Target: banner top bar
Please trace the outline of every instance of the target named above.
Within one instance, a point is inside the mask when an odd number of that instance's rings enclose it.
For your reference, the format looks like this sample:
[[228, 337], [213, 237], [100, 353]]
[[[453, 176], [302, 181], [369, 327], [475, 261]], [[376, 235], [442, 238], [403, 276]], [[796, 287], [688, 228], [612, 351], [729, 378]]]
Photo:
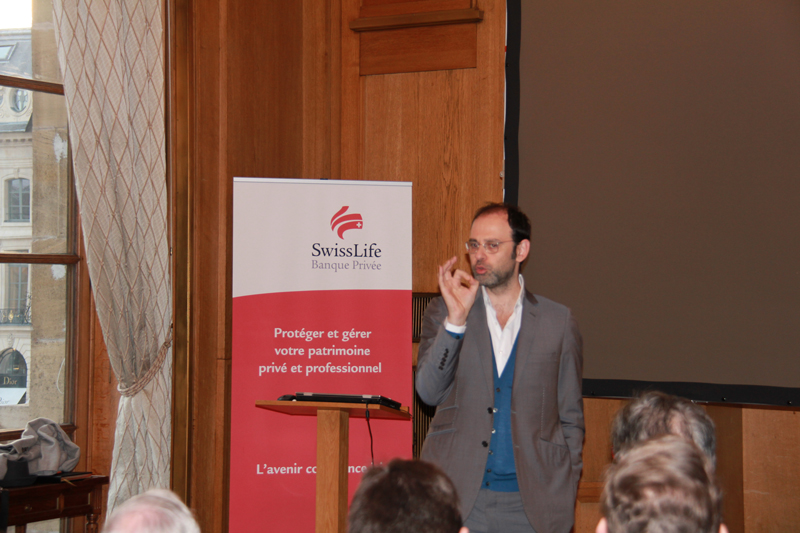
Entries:
[[381, 181], [353, 180], [325, 180], [294, 178], [273, 178], [251, 177], [234, 177], [234, 182], [261, 182], [284, 183], [299, 184], [328, 185], [359, 185], [405, 187], [411, 187], [413, 182]]

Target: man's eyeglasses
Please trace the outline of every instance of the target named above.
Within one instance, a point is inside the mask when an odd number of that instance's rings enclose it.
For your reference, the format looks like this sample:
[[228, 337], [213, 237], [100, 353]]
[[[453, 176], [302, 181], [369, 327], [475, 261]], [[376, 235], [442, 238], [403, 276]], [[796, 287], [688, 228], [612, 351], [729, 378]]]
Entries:
[[494, 254], [498, 252], [500, 245], [509, 242], [513, 242], [513, 239], [508, 241], [488, 241], [482, 244], [476, 241], [469, 241], [465, 243], [466, 248], [469, 254], [477, 253], [482, 246], [487, 254]]

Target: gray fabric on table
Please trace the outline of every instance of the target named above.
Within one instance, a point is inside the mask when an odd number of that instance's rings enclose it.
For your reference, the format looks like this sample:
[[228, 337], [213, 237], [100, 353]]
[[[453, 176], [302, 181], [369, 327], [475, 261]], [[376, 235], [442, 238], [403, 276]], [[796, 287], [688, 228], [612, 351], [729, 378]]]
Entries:
[[46, 418], [38, 418], [27, 423], [20, 439], [4, 445], [0, 445], [0, 479], [5, 478], [8, 461], [27, 461], [30, 475], [53, 475], [60, 471], [67, 472], [73, 470], [80, 458], [80, 450], [57, 423]]

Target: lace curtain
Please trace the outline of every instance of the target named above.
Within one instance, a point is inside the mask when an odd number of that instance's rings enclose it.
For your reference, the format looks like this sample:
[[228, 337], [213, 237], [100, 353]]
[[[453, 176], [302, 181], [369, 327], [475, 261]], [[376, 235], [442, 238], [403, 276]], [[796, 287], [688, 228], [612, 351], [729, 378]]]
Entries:
[[171, 294], [167, 224], [162, 19], [161, 0], [54, 0], [54, 19], [68, 111], [70, 140], [88, 265], [101, 327], [122, 396], [118, 411], [108, 503], [109, 512], [130, 497], [153, 487], [169, 487], [171, 438]]

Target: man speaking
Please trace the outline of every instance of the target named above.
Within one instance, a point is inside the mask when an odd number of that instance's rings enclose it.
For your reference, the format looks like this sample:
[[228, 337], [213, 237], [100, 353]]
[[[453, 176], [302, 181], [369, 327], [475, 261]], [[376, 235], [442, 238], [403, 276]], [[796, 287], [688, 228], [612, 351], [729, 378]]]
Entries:
[[517, 207], [507, 204], [489, 204], [478, 210], [473, 219], [467, 248], [473, 275], [460, 270], [451, 271], [458, 259], [454, 256], [437, 270], [441, 297], [434, 299], [425, 312], [416, 378], [416, 391], [426, 404], [438, 406], [420, 457], [439, 465], [453, 481], [459, 493], [465, 525], [471, 533], [567, 532], [573, 527], [575, 497], [582, 466], [581, 456], [584, 433], [583, 407], [581, 391], [582, 343], [576, 322], [567, 307], [526, 291], [520, 268], [530, 252], [530, 221]]

